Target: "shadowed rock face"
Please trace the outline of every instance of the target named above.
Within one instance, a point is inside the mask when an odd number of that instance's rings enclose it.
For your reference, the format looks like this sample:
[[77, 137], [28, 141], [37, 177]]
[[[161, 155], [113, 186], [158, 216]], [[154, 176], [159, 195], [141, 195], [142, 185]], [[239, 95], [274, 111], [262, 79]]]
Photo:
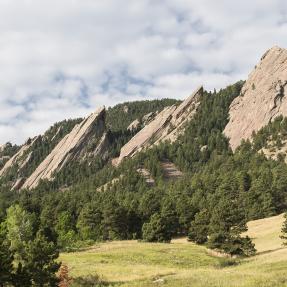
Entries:
[[22, 188], [29, 188], [27, 189], [35, 188], [39, 183], [39, 181], [44, 179], [51, 180], [55, 171], [60, 171], [67, 162], [76, 158], [84, 157], [83, 153], [87, 154], [86, 153], [86, 148], [91, 140], [95, 140], [100, 139], [98, 143], [98, 149], [96, 148], [93, 154], [102, 151], [102, 145], [106, 138], [104, 134], [105, 128], [105, 108], [101, 108], [87, 118], [83, 120], [80, 124], [76, 125], [70, 133], [65, 136], [25, 182]]
[[199, 87], [191, 96], [184, 101], [177, 107], [174, 105], [166, 108], [161, 112], [147, 125], [132, 138], [126, 145], [122, 147], [121, 152], [119, 158], [113, 160], [113, 165], [118, 165], [124, 158], [133, 156], [140, 151], [153, 145], [159, 144], [160, 142], [169, 140], [173, 143], [184, 130], [184, 124], [193, 118], [199, 104], [199, 99], [203, 92], [203, 88]]
[[240, 145], [242, 139], [250, 139], [254, 130], [256, 132], [266, 125], [276, 117], [280, 115], [287, 116], [287, 50], [275, 46], [266, 52], [261, 59], [260, 63], [255, 68], [248, 78], [242, 89], [240, 97], [235, 98], [230, 107], [229, 116], [230, 114], [230, 120], [224, 131], [225, 135], [230, 139], [230, 144], [233, 150]]

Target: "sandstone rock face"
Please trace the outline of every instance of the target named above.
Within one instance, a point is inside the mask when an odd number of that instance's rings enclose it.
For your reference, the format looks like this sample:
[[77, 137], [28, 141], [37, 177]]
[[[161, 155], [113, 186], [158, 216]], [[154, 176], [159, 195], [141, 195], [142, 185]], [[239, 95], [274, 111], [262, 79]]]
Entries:
[[128, 126], [127, 130], [132, 131], [136, 130], [140, 125], [140, 121], [137, 119], [135, 120]]
[[41, 136], [38, 136], [32, 139], [32, 140], [30, 139], [23, 145], [15, 155], [8, 160], [4, 166], [0, 171], [0, 176], [1, 176], [5, 175], [10, 168], [16, 164], [18, 164], [21, 169], [22, 164], [24, 166], [25, 166], [25, 162], [27, 159], [28, 158], [24, 157], [25, 152], [38, 141], [41, 140]]
[[172, 180], [180, 178], [184, 175], [183, 174], [175, 165], [175, 164], [167, 160], [163, 162], [161, 162], [161, 167], [163, 171], [163, 175], [165, 180]]
[[181, 133], [183, 132], [184, 128], [184, 124], [190, 120], [194, 115], [200, 102], [199, 101], [200, 97], [203, 92], [203, 88], [199, 87], [191, 96], [184, 101], [177, 107], [174, 105], [166, 108], [161, 112], [147, 125], [132, 138], [126, 145], [122, 147], [120, 155], [118, 159], [114, 159], [113, 162], [114, 165], [118, 165], [124, 158], [133, 156], [140, 151], [153, 145], [159, 144], [162, 141], [168, 140], [172, 142], [176, 140]]
[[102, 147], [98, 147], [106, 140], [103, 136], [105, 128], [105, 108], [100, 108], [94, 113], [85, 119], [79, 124], [74, 127], [72, 131], [63, 138], [56, 146], [52, 151], [25, 182], [22, 188], [29, 188], [27, 189], [35, 188], [39, 183], [39, 181], [44, 179], [51, 180], [54, 172], [61, 170], [64, 165], [69, 161], [83, 156], [83, 153], [87, 153], [87, 148], [89, 145], [89, 143], [93, 143], [99, 139], [97, 147], [92, 152], [96, 152], [97, 148], [100, 148], [97, 150], [102, 150]]
[[224, 131], [225, 135], [230, 139], [230, 144], [233, 150], [240, 145], [242, 139], [250, 139], [254, 130], [256, 132], [266, 125], [276, 117], [280, 115], [287, 116], [287, 50], [275, 46], [266, 52], [261, 59], [260, 63], [255, 68], [249, 76], [241, 91], [241, 95], [232, 102], [229, 113], [230, 119]]
[[149, 113], [144, 116], [143, 115], [142, 121], [144, 125], [148, 124], [155, 116], [157, 113], [155, 112], [151, 112]]

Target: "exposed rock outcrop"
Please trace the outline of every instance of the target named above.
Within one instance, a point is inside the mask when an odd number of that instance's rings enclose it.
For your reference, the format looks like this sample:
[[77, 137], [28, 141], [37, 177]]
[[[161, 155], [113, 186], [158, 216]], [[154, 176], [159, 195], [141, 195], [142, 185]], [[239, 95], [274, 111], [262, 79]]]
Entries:
[[184, 130], [184, 126], [194, 115], [200, 102], [199, 99], [203, 92], [203, 88], [199, 87], [195, 92], [178, 106], [178, 107], [174, 105], [169, 107], [164, 108], [153, 120], [135, 135], [126, 145], [122, 147], [119, 158], [113, 160], [113, 165], [118, 165], [124, 158], [133, 156], [140, 151], [153, 145], [159, 144], [162, 141], [168, 141], [174, 142], [178, 137]]
[[0, 171], [0, 176], [2, 176], [6, 174], [11, 167], [17, 164], [20, 167], [24, 164], [27, 159], [24, 155], [25, 155], [26, 151], [38, 141], [41, 140], [41, 136], [38, 136], [32, 139], [28, 139], [26, 143], [21, 147], [17, 153], [6, 162], [4, 166]]
[[155, 183], [155, 181], [150, 172], [150, 171], [144, 168], [138, 168], [137, 171], [145, 180], [145, 181], [149, 186], [153, 186]]
[[[62, 169], [65, 164], [71, 160], [78, 158], [84, 157], [85, 154], [89, 152], [95, 155], [102, 149], [103, 143], [105, 140], [105, 136], [103, 137], [105, 129], [105, 108], [100, 108], [95, 112], [74, 127], [72, 131], [61, 140], [52, 151], [25, 182], [22, 188], [29, 188], [27, 189], [35, 188], [39, 183], [43, 179], [51, 180], [53, 177], [53, 173]], [[93, 150], [86, 150], [91, 149]]]
[[154, 118], [157, 113], [155, 112], [151, 112], [147, 114], [142, 117], [142, 121], [144, 125], [148, 124], [153, 118], [154, 120]]
[[225, 135], [230, 139], [230, 144], [233, 150], [240, 145], [242, 139], [250, 139], [254, 130], [256, 132], [266, 125], [276, 117], [280, 115], [287, 116], [287, 50], [275, 46], [266, 52], [261, 59], [260, 63], [255, 68], [249, 76], [241, 91], [241, 95], [232, 102], [229, 113], [230, 119], [224, 131]]
[[129, 131], [133, 131], [138, 129], [140, 125], [140, 121], [138, 119], [134, 120], [128, 127], [127, 130]]
[[120, 175], [120, 176], [113, 179], [107, 183], [101, 186], [96, 189], [97, 192], [106, 191], [110, 188], [112, 187], [120, 181], [123, 177], [123, 175]]
[[175, 164], [167, 160], [161, 163], [161, 167], [163, 171], [164, 179], [167, 180], [172, 180], [180, 178], [184, 175], [183, 174], [175, 165]]

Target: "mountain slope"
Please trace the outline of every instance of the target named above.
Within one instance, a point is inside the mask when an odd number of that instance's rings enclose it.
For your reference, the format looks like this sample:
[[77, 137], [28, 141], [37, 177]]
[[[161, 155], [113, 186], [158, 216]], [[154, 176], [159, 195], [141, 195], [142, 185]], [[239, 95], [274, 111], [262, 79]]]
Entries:
[[197, 107], [200, 103], [199, 100], [202, 95], [203, 91], [203, 87], [199, 87], [201, 88], [196, 89], [194, 93], [179, 105], [178, 107], [174, 105], [166, 108], [160, 113], [147, 125], [132, 138], [126, 145], [122, 147], [119, 158], [114, 160], [114, 164], [117, 165], [122, 162], [123, 159], [127, 157], [131, 157], [142, 150], [165, 141], [169, 140], [170, 142], [174, 142], [180, 134], [184, 132], [184, 125], [188, 123], [192, 118], [196, 112]]
[[229, 113], [230, 119], [224, 131], [225, 135], [230, 139], [230, 145], [233, 150], [238, 147], [242, 139], [250, 139], [253, 132], [256, 132], [266, 125], [276, 117], [280, 115], [287, 116], [287, 50], [275, 46], [266, 52], [261, 59], [260, 63], [255, 68], [249, 76], [242, 89], [240, 96], [235, 99], [231, 104]]
[[[80, 124], [76, 125], [72, 131], [63, 138], [53, 150], [45, 159], [25, 182], [22, 188], [33, 188], [37, 186], [40, 180], [46, 179], [51, 180], [54, 172], [61, 169], [67, 162], [77, 157], [86, 156], [89, 152], [96, 156], [101, 152], [102, 157], [104, 155], [103, 151], [105, 143], [105, 133], [104, 135], [105, 127], [105, 108], [100, 108], [86, 119], [83, 120]], [[89, 145], [94, 145], [93, 149], [89, 151]]]
[[79, 118], [74, 120], [65, 120], [61, 122], [55, 124], [50, 128], [42, 135], [36, 136], [35, 138], [26, 140], [26, 143], [19, 147], [13, 146], [9, 143], [5, 145], [1, 155], [5, 155], [7, 159], [2, 167], [0, 171], [0, 177], [1, 181], [17, 189], [22, 185], [24, 181], [37, 167], [46, 157], [55, 146], [66, 134], [70, 132], [73, 127], [79, 122]]

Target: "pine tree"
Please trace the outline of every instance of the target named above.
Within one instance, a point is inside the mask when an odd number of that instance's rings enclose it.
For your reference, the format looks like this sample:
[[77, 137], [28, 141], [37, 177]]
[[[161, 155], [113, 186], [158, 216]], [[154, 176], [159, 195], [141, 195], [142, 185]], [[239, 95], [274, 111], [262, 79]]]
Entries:
[[255, 246], [252, 242], [249, 237], [242, 238], [241, 233], [247, 230], [245, 212], [241, 207], [242, 205], [241, 199], [236, 191], [238, 187], [234, 178], [227, 175], [217, 191], [219, 198], [219, 202], [216, 202], [216, 206], [212, 212], [212, 215], [209, 227], [209, 235], [208, 246], [213, 249], [219, 249], [232, 255], [244, 255], [249, 256], [255, 254]]
[[29, 274], [34, 285], [41, 287], [44, 286], [57, 286], [58, 280], [56, 273], [60, 267], [60, 264], [56, 262], [57, 257], [58, 259], [59, 253], [57, 248], [53, 242], [48, 242], [46, 238], [40, 230], [37, 234], [35, 239], [31, 242], [27, 248], [27, 255], [25, 259], [25, 268], [27, 268]]
[[194, 220], [191, 224], [188, 235], [189, 240], [190, 240], [198, 244], [202, 244], [206, 242], [207, 242], [208, 237], [209, 223], [210, 219], [210, 215], [207, 209], [203, 209], [203, 210], [196, 214]]
[[89, 204], [85, 206], [84, 206], [78, 218], [77, 224], [77, 228], [79, 231], [80, 235], [83, 240], [99, 240], [103, 238], [101, 222], [102, 220], [102, 212], [100, 207]]
[[166, 242], [166, 243], [170, 242], [172, 237], [172, 233], [168, 225], [165, 221], [166, 220], [159, 215], [161, 214], [154, 214], [151, 218], [149, 222], [144, 224], [142, 228], [143, 237], [143, 241], [144, 240], [148, 242]]

